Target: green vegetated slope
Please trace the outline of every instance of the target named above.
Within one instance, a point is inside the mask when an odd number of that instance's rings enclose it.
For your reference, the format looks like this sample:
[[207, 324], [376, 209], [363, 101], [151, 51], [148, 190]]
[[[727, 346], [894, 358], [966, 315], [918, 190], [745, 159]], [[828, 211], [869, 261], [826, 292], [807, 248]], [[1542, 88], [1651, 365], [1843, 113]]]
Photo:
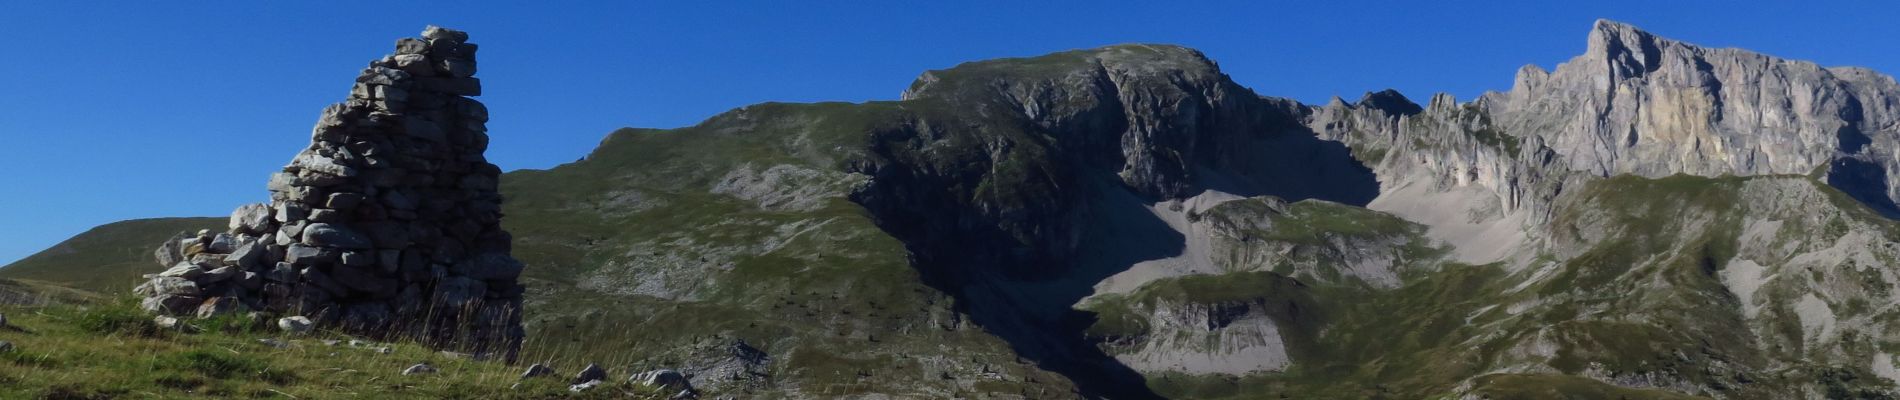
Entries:
[[[1312, 153], [1267, 133], [1297, 125], [1303, 106], [1259, 97], [1239, 88], [1191, 50], [1149, 46], [1116, 47], [972, 64], [925, 75], [900, 102], [763, 104], [736, 109], [686, 129], [614, 131], [588, 158], [555, 168], [506, 173], [501, 184], [515, 255], [527, 263], [529, 340], [523, 359], [571, 366], [594, 362], [633, 369], [684, 368], [709, 392], [751, 396], [1071, 397], [1080, 388], [1069, 378], [1105, 372], [1064, 341], [1083, 342], [1114, 359], [1182, 349], [1152, 347], [1219, 339], [1229, 326], [1271, 326], [1284, 343], [1285, 365], [1241, 374], [1147, 371], [1136, 377], [1157, 395], [1182, 398], [1480, 398], [1873, 397], [1890, 394], [1894, 334], [1893, 223], [1808, 177], [1599, 179], [1565, 190], [1536, 236], [1542, 257], [1528, 265], [1452, 263], [1416, 223], [1327, 200], [1283, 201], [1262, 194], [1304, 198], [1346, 197], [1275, 174], [1256, 157], [1303, 167], [1295, 175], [1324, 169], [1286, 155]], [[1074, 266], [1084, 229], [1106, 213], [1103, 192], [1151, 201], [1192, 196], [1210, 180], [1241, 188], [1264, 181], [1278, 184], [1187, 217], [1212, 232], [1209, 257], [1220, 273], [1158, 278], [1128, 293], [1092, 297], [1081, 305], [1093, 322], [1047, 317], [1083, 298], [1062, 280], [1102, 272]], [[132, 221], [97, 229], [0, 271], [3, 276], [115, 292], [139, 273], [151, 273], [149, 247], [175, 232], [222, 225], [222, 219], [183, 219], [170, 225]], [[1476, 141], [1498, 148], [1521, 146], [1493, 133]], [[139, 353], [160, 359], [193, 343]], [[1012, 287], [1055, 299], [1004, 296]]]
[[[588, 159], [546, 171], [522, 171], [505, 176], [502, 191], [509, 196], [507, 227], [517, 237], [515, 254], [533, 265], [529, 300], [531, 337], [528, 354], [561, 357], [613, 357], [607, 361], [646, 365], [725, 365], [727, 369], [702, 372], [735, 388], [789, 387], [816, 396], [887, 393], [934, 397], [984, 392], [1051, 396], [1069, 393], [1064, 379], [1023, 362], [1001, 341], [962, 321], [952, 299], [923, 284], [909, 263], [904, 245], [880, 230], [867, 213], [844, 196], [865, 183], [863, 176], [839, 172], [855, 147], [883, 124], [901, 123], [908, 104], [762, 104], [725, 113], [695, 127], [672, 130], [624, 130], [611, 135]], [[738, 342], [759, 349], [767, 359], [739, 360], [729, 349]]]
[[[712, 391], [828, 396], [870, 393], [932, 397], [972, 396], [981, 393], [1040, 397], [1067, 396], [1075, 389], [1066, 377], [1045, 371], [1042, 361], [1058, 362], [1070, 338], [1028, 347], [1045, 353], [1028, 359], [972, 318], [957, 285], [997, 272], [1060, 275], [1059, 265], [1024, 265], [1017, 255], [1034, 254], [1045, 262], [1074, 250], [1044, 239], [1083, 216], [1063, 214], [1084, 196], [1063, 188], [1090, 175], [1113, 177], [1123, 140], [1111, 138], [1133, 120], [1150, 125], [1140, 140], [1197, 142], [1176, 136], [1175, 123], [1206, 125], [1203, 136], [1243, 129], [1214, 117], [1255, 124], [1258, 98], [1229, 81], [1196, 52], [1176, 47], [1132, 45], [972, 64], [927, 75], [902, 102], [761, 104], [724, 113], [696, 126], [671, 130], [622, 130], [613, 134], [587, 159], [544, 171], [516, 171], [503, 177], [508, 229], [516, 236], [516, 255], [531, 265], [526, 359], [688, 369]], [[1184, 172], [1193, 164], [1172, 142], [1143, 147], [1138, 170], [1119, 179], [1155, 194], [1183, 191]], [[127, 254], [109, 263], [70, 258], [50, 276], [113, 265], [130, 276], [150, 270], [143, 254]], [[993, 267], [940, 260], [920, 268], [919, 258], [1013, 262]], [[1195, 111], [1174, 98], [1217, 104], [1216, 110]], [[128, 248], [142, 248], [164, 236], [124, 239]], [[1109, 87], [1104, 63], [1114, 63], [1119, 87]], [[992, 325], [1015, 328], [1016, 316], [999, 316]], [[1006, 314], [1014, 306], [1001, 302], [982, 309]], [[1029, 110], [1016, 100], [1039, 102]]]
[[[356, 399], [361, 398], [519, 399], [573, 398], [659, 399], [668, 397], [656, 389], [617, 380], [583, 394], [569, 393], [565, 377], [519, 378], [519, 367], [435, 352], [413, 344], [353, 343], [347, 337], [284, 334], [266, 323], [253, 324], [236, 317], [193, 321], [184, 329], [162, 329], [132, 301], [105, 300], [82, 306], [67, 304], [32, 306], [0, 305], [0, 314], [6, 315], [9, 326], [0, 330], [0, 339], [11, 346], [0, 346], [0, 399], [212, 398]], [[436, 368], [434, 373], [403, 375], [403, 371], [421, 362]]]
[[223, 218], [154, 218], [123, 221], [98, 226], [42, 251], [1, 268], [0, 277], [44, 282], [74, 288], [114, 294], [128, 292], [138, 282], [140, 275], [159, 271], [153, 256], [157, 244], [181, 232], [195, 232], [205, 229], [222, 231], [228, 221]]

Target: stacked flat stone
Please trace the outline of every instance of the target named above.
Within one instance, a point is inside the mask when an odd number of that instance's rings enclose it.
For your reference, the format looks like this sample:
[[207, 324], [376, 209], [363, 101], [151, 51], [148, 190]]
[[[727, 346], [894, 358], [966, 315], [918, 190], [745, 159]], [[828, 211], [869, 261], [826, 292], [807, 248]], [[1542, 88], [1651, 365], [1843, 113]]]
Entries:
[[524, 287], [516, 281], [524, 266], [511, 256], [511, 236], [500, 228], [499, 168], [485, 160], [487, 109], [469, 97], [480, 95], [480, 82], [474, 76], [476, 48], [463, 32], [431, 26], [418, 38], [399, 39], [394, 53], [372, 62], [357, 79], [347, 101], [326, 107], [312, 133], [312, 143], [268, 181], [272, 202], [242, 206], [232, 213], [228, 232], [178, 236], [156, 250], [157, 261], [167, 269], [136, 289], [149, 312], [206, 317], [246, 309], [282, 315], [305, 315], [318, 324], [376, 338], [410, 336], [441, 347], [512, 358], [523, 336], [519, 315]]

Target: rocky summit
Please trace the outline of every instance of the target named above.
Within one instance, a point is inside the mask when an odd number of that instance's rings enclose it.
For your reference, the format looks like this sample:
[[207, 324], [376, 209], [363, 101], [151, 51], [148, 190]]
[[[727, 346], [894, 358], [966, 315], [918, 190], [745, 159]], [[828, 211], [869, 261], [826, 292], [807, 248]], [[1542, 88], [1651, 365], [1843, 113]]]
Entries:
[[[749, 105], [683, 128], [616, 130], [581, 160], [544, 170], [499, 171], [481, 159], [485, 141], [472, 46], [461, 32], [433, 29], [367, 68], [348, 101], [325, 110], [309, 147], [269, 181], [272, 203], [241, 207], [230, 218], [134, 220], [103, 226], [1, 270], [0, 277], [100, 291], [122, 289], [138, 278], [145, 308], [174, 318], [167, 333], [246, 310], [273, 313], [281, 329], [403, 339], [538, 362], [488, 373], [560, 393], [611, 394], [636, 388], [665, 396], [759, 398], [1900, 398], [1900, 225], [1898, 84], [1886, 74], [1674, 41], [1625, 24], [1600, 20], [1588, 29], [1586, 52], [1549, 70], [1527, 65], [1509, 89], [1461, 101], [1443, 93], [1416, 100], [1389, 89], [1318, 105], [1261, 95], [1233, 81], [1205, 54], [1179, 46], [1132, 44], [969, 63], [922, 73], [896, 101]], [[454, 376], [457, 356], [421, 364], [415, 379]], [[152, 242], [162, 269], [150, 267]]]
[[135, 289], [149, 312], [205, 318], [245, 311], [277, 315], [297, 325], [316, 324], [376, 338], [405, 338], [514, 359], [524, 335], [521, 323], [523, 285], [517, 282], [525, 266], [510, 255], [512, 238], [501, 227], [500, 169], [485, 160], [487, 109], [469, 96], [480, 95], [480, 81], [474, 77], [477, 47], [464, 32], [430, 26], [420, 37], [397, 40], [394, 53], [371, 62], [357, 78], [346, 101], [325, 108], [311, 134], [311, 143], [268, 180], [271, 203], [246, 205], [234, 210], [223, 233], [206, 230], [165, 240], [154, 253], [159, 265], [166, 268]]

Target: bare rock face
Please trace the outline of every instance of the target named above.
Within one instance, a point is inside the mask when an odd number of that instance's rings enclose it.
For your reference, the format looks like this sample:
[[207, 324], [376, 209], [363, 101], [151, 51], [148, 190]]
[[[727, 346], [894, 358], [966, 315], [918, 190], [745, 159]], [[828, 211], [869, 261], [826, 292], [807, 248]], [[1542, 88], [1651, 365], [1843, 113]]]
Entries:
[[499, 168], [485, 160], [487, 109], [469, 96], [480, 95], [480, 83], [474, 76], [476, 47], [463, 32], [431, 26], [418, 38], [400, 39], [393, 54], [371, 62], [356, 80], [347, 101], [326, 107], [312, 132], [311, 144], [268, 181], [272, 202], [242, 206], [232, 213], [228, 232], [178, 236], [160, 246], [154, 255], [166, 270], [138, 289], [152, 312], [205, 317], [248, 309], [308, 318], [316, 324], [371, 337], [411, 337], [433, 345], [512, 359], [522, 340], [520, 263], [510, 255], [511, 236], [500, 228]]
[[1842, 78], [1835, 71], [1809, 62], [1782, 59], [1738, 49], [1710, 49], [1662, 38], [1621, 23], [1599, 20], [1589, 35], [1588, 51], [1548, 73], [1530, 68], [1521, 71], [1514, 89], [1491, 104], [1505, 130], [1539, 135], [1565, 155], [1571, 168], [1607, 175], [1627, 173], [1653, 177], [1679, 173], [1707, 176], [1722, 175], [1807, 174], [1841, 156], [1851, 155], [1867, 150], [1847, 139], [1880, 130], [1900, 116], [1886, 107], [1893, 84]]
[[1548, 71], [1533, 65], [1521, 68], [1511, 91], [1488, 93], [1465, 104], [1441, 93], [1420, 108], [1393, 92], [1374, 93], [1355, 103], [1340, 101], [1314, 108], [1306, 123], [1323, 138], [1348, 144], [1357, 158], [1380, 175], [1380, 197], [1367, 206], [1433, 226], [1439, 238], [1459, 245], [1460, 260], [1475, 263], [1524, 258], [1529, 252], [1512, 252], [1538, 240], [1518, 232], [1542, 224], [1549, 217], [1551, 199], [1586, 182], [1622, 174], [1656, 178], [1679, 174], [1702, 176], [1825, 175], [1826, 182], [1886, 215], [1900, 215], [1900, 175], [1893, 172], [1900, 168], [1900, 86], [1892, 78], [1860, 68], [1820, 66], [1811, 62], [1781, 59], [1740, 49], [1707, 48], [1663, 38], [1624, 24], [1599, 19], [1588, 35], [1588, 51]]

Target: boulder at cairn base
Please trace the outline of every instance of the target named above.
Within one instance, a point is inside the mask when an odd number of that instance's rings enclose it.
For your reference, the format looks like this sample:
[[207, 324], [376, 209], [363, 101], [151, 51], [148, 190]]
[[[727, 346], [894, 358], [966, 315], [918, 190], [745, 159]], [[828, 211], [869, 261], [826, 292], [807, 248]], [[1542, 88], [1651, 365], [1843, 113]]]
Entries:
[[420, 37], [396, 40], [392, 54], [372, 61], [349, 86], [349, 97], [320, 111], [307, 146], [289, 157], [288, 164], [264, 183], [272, 202], [241, 206], [232, 213], [227, 233], [182, 234], [160, 245], [153, 253], [161, 268], [136, 290], [150, 312], [183, 317], [259, 311], [297, 320], [286, 329], [301, 332], [306, 324], [373, 338], [410, 337], [439, 348], [513, 360], [522, 340], [520, 284], [516, 282], [523, 266], [509, 254], [511, 237], [501, 229], [501, 199], [494, 184], [466, 184], [497, 181], [501, 170], [486, 160], [488, 108], [470, 97], [481, 93], [476, 73], [476, 48], [464, 32], [430, 25]]

